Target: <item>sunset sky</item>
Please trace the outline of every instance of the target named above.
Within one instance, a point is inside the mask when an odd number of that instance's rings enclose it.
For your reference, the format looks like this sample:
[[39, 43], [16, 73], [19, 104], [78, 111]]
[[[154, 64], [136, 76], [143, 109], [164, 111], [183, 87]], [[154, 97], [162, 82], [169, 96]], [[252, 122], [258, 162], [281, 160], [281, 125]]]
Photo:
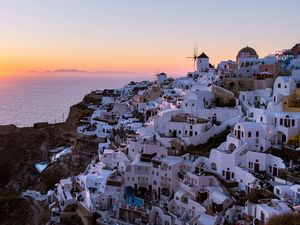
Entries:
[[234, 59], [238, 50], [247, 45], [255, 48], [260, 56], [264, 56], [277, 50], [292, 47], [295, 43], [300, 42], [300, 12], [300, 0], [277, 0], [210, 0], [90, 0], [0, 0], [0, 76], [19, 74], [32, 70], [39, 71], [62, 69], [73, 69], [93, 71], [127, 71], [153, 73], [157, 68], [171, 74], [183, 74], [192, 69], [192, 62], [184, 57], [191, 55], [194, 43], [198, 45], [199, 53], [205, 51], [214, 65], [221, 60]]

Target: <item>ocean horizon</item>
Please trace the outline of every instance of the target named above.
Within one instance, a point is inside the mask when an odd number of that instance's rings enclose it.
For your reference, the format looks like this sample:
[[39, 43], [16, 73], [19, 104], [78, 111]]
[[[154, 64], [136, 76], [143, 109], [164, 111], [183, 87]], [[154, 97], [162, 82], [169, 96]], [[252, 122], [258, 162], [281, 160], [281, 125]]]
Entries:
[[91, 73], [83, 71], [60, 71], [50, 72], [32, 72], [28, 75], [13, 76], [0, 78], [0, 125], [4, 125], [13, 124], [19, 127], [28, 127], [38, 122], [46, 122], [53, 123], [64, 122], [68, 116], [69, 110], [72, 105], [76, 104], [82, 100], [84, 96], [94, 90], [108, 89], [113, 88], [119, 88], [125, 85], [131, 81], [148, 80], [153, 80], [150, 74], [144, 74], [124, 72], [99, 72]]

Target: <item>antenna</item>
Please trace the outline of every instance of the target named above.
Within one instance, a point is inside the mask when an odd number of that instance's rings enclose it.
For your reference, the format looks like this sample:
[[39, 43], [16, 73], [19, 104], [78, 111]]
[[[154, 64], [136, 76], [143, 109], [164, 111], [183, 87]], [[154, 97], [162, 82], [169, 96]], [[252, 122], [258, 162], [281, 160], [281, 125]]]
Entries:
[[193, 61], [193, 67], [195, 71], [197, 56], [198, 58], [198, 48], [196, 43], [193, 48], [193, 56], [187, 57], [185, 58], [191, 58]]

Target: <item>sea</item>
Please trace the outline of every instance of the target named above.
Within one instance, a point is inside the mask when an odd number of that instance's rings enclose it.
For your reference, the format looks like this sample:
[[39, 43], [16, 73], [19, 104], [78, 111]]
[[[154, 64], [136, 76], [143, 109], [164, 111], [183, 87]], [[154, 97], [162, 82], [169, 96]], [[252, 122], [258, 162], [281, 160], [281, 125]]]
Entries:
[[20, 75], [4, 76], [0, 78], [0, 125], [4, 125], [13, 124], [19, 127], [26, 127], [31, 126], [37, 122], [43, 122], [56, 123], [65, 121], [67, 117], [71, 106], [81, 101], [85, 95], [89, 93], [93, 90], [109, 89], [114, 88], [119, 88], [127, 84], [131, 81], [151, 80], [151, 75], [145, 73], [113, 72], [98, 72], [92, 73], [88, 72], [68, 71], [56, 71], [52, 72], [33, 72]]

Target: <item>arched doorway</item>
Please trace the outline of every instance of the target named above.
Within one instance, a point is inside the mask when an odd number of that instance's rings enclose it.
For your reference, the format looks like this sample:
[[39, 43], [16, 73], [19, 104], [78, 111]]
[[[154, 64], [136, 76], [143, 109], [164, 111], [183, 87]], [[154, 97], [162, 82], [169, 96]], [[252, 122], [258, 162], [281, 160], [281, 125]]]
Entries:
[[283, 132], [279, 131], [278, 130], [277, 137], [277, 143], [278, 145], [282, 145], [287, 141], [287, 137], [286, 136]]
[[217, 166], [216, 163], [212, 162], [214, 163], [211, 163], [211, 169], [215, 171], [217, 170]]
[[236, 149], [236, 145], [232, 143], [231, 142], [228, 146], [228, 150], [230, 153], [234, 151]]

